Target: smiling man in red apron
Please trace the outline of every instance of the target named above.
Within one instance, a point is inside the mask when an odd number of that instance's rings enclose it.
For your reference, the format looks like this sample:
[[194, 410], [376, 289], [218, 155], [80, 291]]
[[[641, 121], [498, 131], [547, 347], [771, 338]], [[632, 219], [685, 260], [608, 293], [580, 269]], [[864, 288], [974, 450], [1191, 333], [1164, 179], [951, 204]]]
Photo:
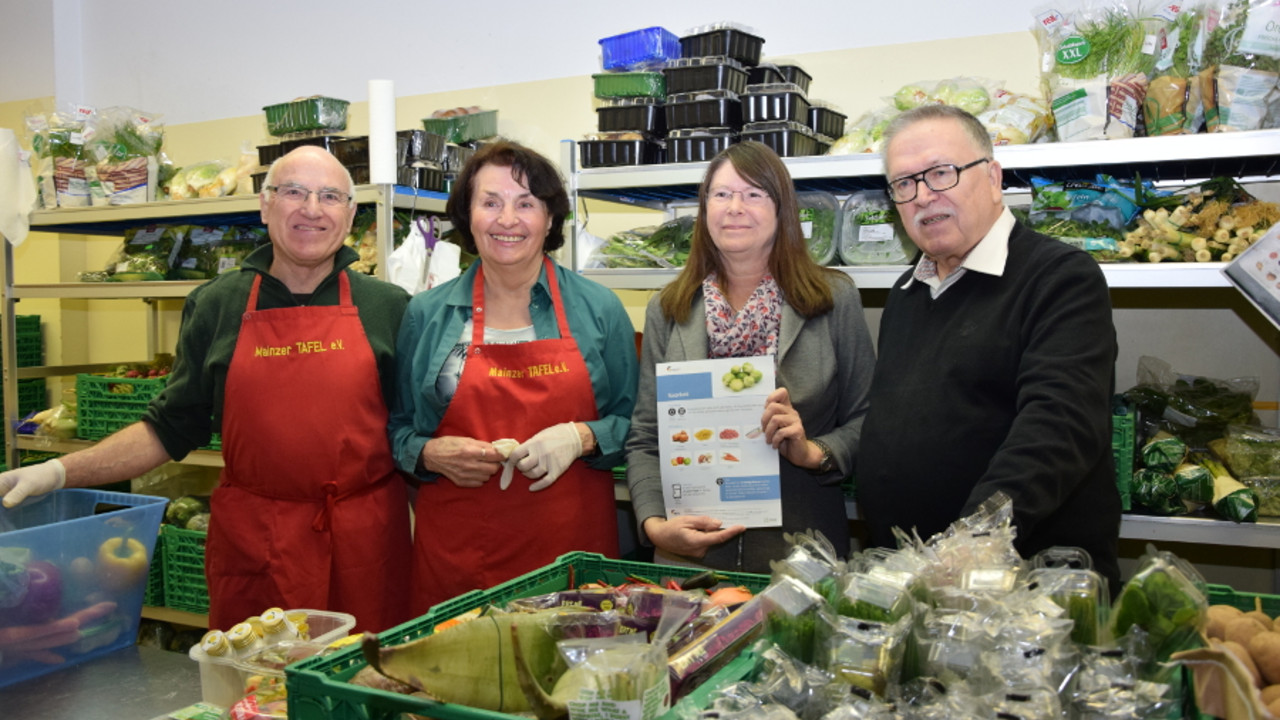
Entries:
[[273, 242], [247, 256], [240, 271], [222, 274], [193, 291], [185, 304], [174, 369], [167, 386], [142, 419], [91, 448], [19, 472], [15, 482], [0, 481], [6, 504], [65, 485], [88, 486], [131, 478], [208, 443], [214, 430], [222, 433], [225, 468], [213, 495], [206, 555], [211, 627], [223, 629], [274, 606], [342, 611], [355, 614], [360, 629], [380, 630], [408, 619], [406, 567], [410, 550], [408, 504], [404, 480], [395, 468], [386, 435], [387, 407], [383, 392], [394, 374], [394, 341], [409, 295], [399, 288], [346, 269], [359, 255], [343, 245], [355, 214], [350, 175], [334, 157], [321, 148], [303, 146], [274, 164], [263, 187], [261, 215]]
[[[412, 609], [415, 614], [469, 590], [490, 587], [551, 562], [566, 551], [585, 550], [616, 557], [619, 548], [612, 469], [620, 459], [635, 398], [637, 367], [633, 327], [619, 299], [609, 290], [559, 266], [544, 254], [561, 246], [568, 199], [555, 167], [536, 153], [508, 142], [483, 147], [461, 171], [447, 210], [467, 249], [482, 258], [457, 279], [413, 298], [397, 343], [398, 387], [390, 422], [393, 449], [399, 467], [426, 480], [416, 494]], [[492, 441], [508, 439], [518, 443], [507, 462], [514, 477], [504, 489], [502, 457]]]

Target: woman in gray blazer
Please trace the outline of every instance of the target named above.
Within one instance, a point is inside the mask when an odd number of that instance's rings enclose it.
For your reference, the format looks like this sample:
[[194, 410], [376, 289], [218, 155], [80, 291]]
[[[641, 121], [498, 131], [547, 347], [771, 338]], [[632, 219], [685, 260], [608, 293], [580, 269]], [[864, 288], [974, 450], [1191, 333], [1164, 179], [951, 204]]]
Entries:
[[[801, 228], [795, 190], [785, 164], [770, 148], [755, 141], [732, 145], [711, 161], [699, 191], [699, 208], [687, 267], [648, 304], [644, 326], [638, 396], [626, 449], [628, 482], [642, 542], [654, 545], [656, 562], [699, 565], [724, 570], [769, 573], [769, 561], [783, 557], [788, 549], [782, 534], [817, 529], [832, 540], [841, 555], [849, 551], [849, 527], [840, 483], [853, 469], [874, 361], [874, 351], [857, 288], [846, 274], [817, 265], [809, 256]], [[766, 399], [760, 422], [766, 438], [780, 453], [782, 526], [773, 528], [724, 527], [720, 519], [704, 516], [667, 516], [660, 472], [655, 376], [656, 363], [759, 355], [774, 356], [778, 386]]]

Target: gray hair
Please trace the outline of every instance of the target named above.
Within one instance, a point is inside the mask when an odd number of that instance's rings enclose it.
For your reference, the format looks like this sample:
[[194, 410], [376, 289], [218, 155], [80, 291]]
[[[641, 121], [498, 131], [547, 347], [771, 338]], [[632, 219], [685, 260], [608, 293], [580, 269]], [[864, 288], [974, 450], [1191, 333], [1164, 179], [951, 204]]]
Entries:
[[[266, 193], [266, 187], [275, 185], [274, 179], [277, 166], [291, 154], [304, 147], [310, 147], [304, 145], [294, 149], [272, 162], [262, 183], [263, 193]], [[347, 180], [349, 200], [348, 206], [353, 205], [355, 201], [356, 185], [348, 168], [339, 162], [339, 164]]]
[[950, 119], [959, 122], [977, 150], [985, 157], [989, 158], [993, 157], [994, 149], [990, 135], [986, 128], [974, 115], [957, 107], [940, 104], [926, 104], [901, 113], [890, 122], [883, 133], [881, 146], [883, 155], [884, 173], [888, 176], [888, 149], [893, 139], [901, 132], [919, 122]]

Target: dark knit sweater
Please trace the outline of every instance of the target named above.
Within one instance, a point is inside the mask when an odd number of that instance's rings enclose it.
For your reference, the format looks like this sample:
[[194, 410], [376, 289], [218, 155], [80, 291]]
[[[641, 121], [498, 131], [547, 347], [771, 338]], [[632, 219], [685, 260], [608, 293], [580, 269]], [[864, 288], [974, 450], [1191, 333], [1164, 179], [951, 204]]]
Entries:
[[1085, 253], [1016, 224], [1011, 234], [1003, 277], [969, 271], [935, 300], [924, 282], [902, 289], [910, 271], [890, 291], [881, 320], [877, 362], [856, 472], [858, 503], [874, 544], [893, 546], [892, 527], [916, 528], [924, 540], [970, 512], [998, 490], [1013, 498], [1018, 551], [1025, 557], [1053, 545], [1080, 546], [1092, 555], [1095, 567], [1118, 589], [1117, 543], [1121, 509], [1113, 468], [1110, 418], [1117, 348], [1107, 284], [1095, 261]]

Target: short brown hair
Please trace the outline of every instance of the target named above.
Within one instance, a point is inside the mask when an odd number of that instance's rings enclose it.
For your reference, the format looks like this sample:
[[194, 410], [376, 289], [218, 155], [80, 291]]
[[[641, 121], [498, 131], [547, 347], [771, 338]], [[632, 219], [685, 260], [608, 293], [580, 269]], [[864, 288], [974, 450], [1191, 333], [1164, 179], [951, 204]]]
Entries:
[[563, 180], [555, 166], [540, 154], [519, 144], [504, 140], [483, 145], [466, 163], [456, 179], [446, 205], [446, 213], [462, 240], [462, 246], [468, 253], [475, 254], [478, 249], [470, 228], [472, 198], [474, 194], [474, 177], [486, 164], [511, 168], [513, 177], [528, 188], [531, 194], [545, 204], [552, 221], [544, 243], [543, 252], [556, 251], [564, 245], [564, 223], [570, 211], [569, 199]]
[[779, 285], [785, 301], [803, 317], [812, 318], [828, 312], [834, 305], [833, 293], [824, 276], [834, 274], [848, 280], [845, 274], [819, 266], [810, 256], [799, 218], [799, 209], [793, 182], [785, 164], [771, 148], [759, 142], [749, 141], [730, 145], [710, 162], [699, 189], [699, 204], [688, 261], [678, 276], [661, 291], [661, 307], [666, 317], [682, 322], [687, 318], [694, 298], [701, 289], [702, 281], [713, 272], [723, 280], [725, 276], [722, 258], [712, 239], [707, 221], [707, 200], [712, 179], [720, 167], [729, 162], [744, 180], [765, 191], [774, 202], [777, 212], [777, 229], [769, 260], [769, 271]]

